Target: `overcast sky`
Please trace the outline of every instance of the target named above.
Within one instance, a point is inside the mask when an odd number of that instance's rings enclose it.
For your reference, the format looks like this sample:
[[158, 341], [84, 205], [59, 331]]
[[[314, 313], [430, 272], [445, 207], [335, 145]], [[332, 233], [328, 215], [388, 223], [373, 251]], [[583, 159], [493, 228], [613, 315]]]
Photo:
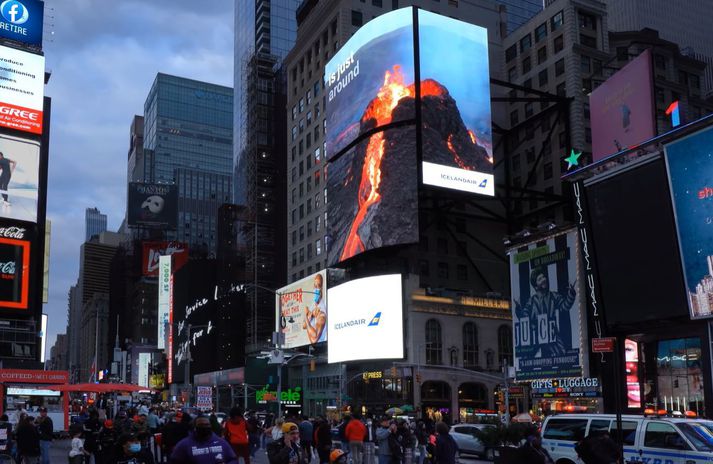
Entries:
[[51, 127], [48, 198], [48, 219], [52, 221], [49, 303], [45, 308], [49, 321], [47, 356], [57, 334], [65, 332], [67, 320], [67, 293], [78, 277], [80, 246], [84, 239], [84, 208], [95, 206], [108, 215], [108, 230], [117, 230], [125, 212], [127, 159], [130, 125], [134, 114], [143, 114], [143, 102], [158, 71], [232, 87], [233, 51], [233, 0], [210, 0], [203, 2], [183, 0], [125, 0], [118, 2], [102, 0], [46, 0], [44, 48], [47, 68], [53, 73], [45, 93], [53, 99]]

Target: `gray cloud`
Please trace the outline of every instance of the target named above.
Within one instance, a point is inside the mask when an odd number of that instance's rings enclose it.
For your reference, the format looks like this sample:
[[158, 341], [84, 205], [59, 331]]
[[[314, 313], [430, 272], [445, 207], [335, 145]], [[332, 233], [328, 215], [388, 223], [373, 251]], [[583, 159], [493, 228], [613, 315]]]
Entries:
[[51, 130], [48, 197], [48, 217], [52, 222], [50, 278], [50, 299], [44, 310], [49, 316], [47, 354], [57, 335], [66, 329], [67, 293], [78, 277], [79, 248], [84, 238], [84, 208], [95, 206], [109, 215], [109, 228], [115, 230], [123, 219], [126, 195], [126, 167], [129, 144], [129, 127], [134, 114], [143, 114], [144, 101], [157, 72], [161, 72], [231, 86], [233, 67], [233, 0], [213, 0], [206, 2], [182, 0], [163, 0], [110, 2], [101, 0], [46, 0], [45, 50], [47, 66], [53, 74], [45, 93], [53, 99]]

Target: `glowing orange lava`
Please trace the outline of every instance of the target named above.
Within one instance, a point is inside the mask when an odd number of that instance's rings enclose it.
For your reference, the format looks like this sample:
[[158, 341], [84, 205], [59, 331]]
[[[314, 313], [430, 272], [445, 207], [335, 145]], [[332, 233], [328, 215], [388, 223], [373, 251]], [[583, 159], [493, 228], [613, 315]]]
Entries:
[[447, 141], [447, 145], [454, 158], [455, 161], [461, 169], [467, 170], [471, 170], [471, 169], [459, 156], [454, 147], [452, 143], [453, 134], [450, 134]]
[[476, 145], [477, 145], [477, 138], [473, 131], [472, 130], [468, 130], [468, 133], [470, 137], [473, 144]]

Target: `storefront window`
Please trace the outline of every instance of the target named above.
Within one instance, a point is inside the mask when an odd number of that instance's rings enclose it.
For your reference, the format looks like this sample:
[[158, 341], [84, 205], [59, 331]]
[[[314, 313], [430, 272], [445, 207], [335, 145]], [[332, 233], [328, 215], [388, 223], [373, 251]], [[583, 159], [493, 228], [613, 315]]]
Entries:
[[684, 413], [688, 411], [693, 411], [700, 415], [704, 415], [704, 390], [702, 368], [702, 354], [700, 338], [687, 338], [683, 339], [667, 340], [658, 342], [656, 362], [657, 366], [657, 377], [656, 381], [657, 391], [656, 400], [658, 407], [662, 407], [668, 411]]

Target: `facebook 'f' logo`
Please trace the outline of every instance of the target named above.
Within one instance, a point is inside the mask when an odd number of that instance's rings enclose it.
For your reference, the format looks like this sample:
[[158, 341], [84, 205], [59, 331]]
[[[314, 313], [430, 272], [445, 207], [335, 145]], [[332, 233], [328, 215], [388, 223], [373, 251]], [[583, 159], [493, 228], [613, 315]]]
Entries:
[[29, 18], [29, 11], [22, 3], [16, 0], [4, 0], [0, 6], [0, 12], [5, 20], [15, 25], [21, 25], [27, 22]]

